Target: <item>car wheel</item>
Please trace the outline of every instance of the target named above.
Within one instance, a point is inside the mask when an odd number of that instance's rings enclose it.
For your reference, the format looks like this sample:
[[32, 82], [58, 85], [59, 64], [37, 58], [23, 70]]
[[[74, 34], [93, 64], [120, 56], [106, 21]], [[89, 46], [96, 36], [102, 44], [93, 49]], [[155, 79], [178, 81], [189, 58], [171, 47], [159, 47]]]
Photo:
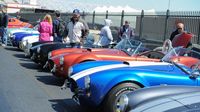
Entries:
[[119, 99], [122, 94], [125, 94], [135, 90], [141, 88], [139, 85], [132, 83], [123, 83], [121, 84], [120, 84], [116, 86], [113, 88], [112, 89], [107, 95], [104, 101], [102, 109], [105, 111], [103, 112], [120, 112], [119, 105]]

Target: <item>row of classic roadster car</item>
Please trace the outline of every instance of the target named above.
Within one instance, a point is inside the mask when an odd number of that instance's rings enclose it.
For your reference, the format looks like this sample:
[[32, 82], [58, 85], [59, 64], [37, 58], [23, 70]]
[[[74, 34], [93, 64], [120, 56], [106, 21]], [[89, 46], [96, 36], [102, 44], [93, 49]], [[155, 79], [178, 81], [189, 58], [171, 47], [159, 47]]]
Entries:
[[[178, 47], [179, 48], [172, 49], [167, 55], [162, 58], [160, 62], [135, 61], [125, 62], [105, 62], [105, 61], [81, 63], [82, 64], [74, 65], [69, 71], [69, 77], [68, 81], [67, 86], [70, 87], [72, 92], [74, 92], [74, 98], [82, 105], [86, 105], [84, 104], [95, 106], [105, 105], [103, 107], [107, 109], [108, 112], [117, 112], [118, 108], [119, 99], [122, 94], [127, 93], [136, 89], [140, 88], [153, 86], [160, 85], [182, 85], [199, 86], [199, 77], [198, 77], [200, 73], [199, 69], [200, 63], [198, 57], [200, 57], [200, 54], [194, 51], [189, 50], [184, 48]], [[179, 63], [178, 60], [183, 60], [186, 56], [185, 64], [187, 64], [186, 61], [190, 63], [190, 67]], [[188, 57], [192, 58], [196, 61], [189, 62]]]
[[[148, 49], [139, 40], [132, 40], [127, 38], [123, 39], [118, 43], [112, 48], [97, 48], [93, 44], [92, 34], [88, 38], [89, 42], [86, 39], [84, 48], [71, 48], [70, 43], [47, 42], [36, 42], [32, 43], [27, 51], [28, 54], [32, 60], [40, 65], [44, 69], [50, 70], [54, 76], [65, 78], [67, 78], [62, 88], [69, 87], [72, 93], [74, 94], [72, 98], [79, 104], [84, 107], [99, 107], [106, 112], [126, 112], [142, 110], [142, 105], [140, 105], [141, 100], [146, 100], [144, 99], [139, 99], [140, 102], [134, 101], [134, 97], [130, 99], [130, 94], [136, 94], [134, 91], [149, 87], [163, 85], [178, 85], [199, 86], [200, 64], [200, 53], [192, 50], [180, 47], [172, 48], [168, 42], [168, 46], [164, 46], [164, 49], [168, 49], [168, 52], [157, 51]], [[167, 95], [174, 95], [182, 92], [173, 91], [171, 92], [160, 94], [155, 93], [153, 98]], [[199, 88], [196, 89], [188, 87], [189, 89], [185, 88], [183, 92], [191, 91], [198, 92]], [[145, 94], [151, 96], [153, 96], [151, 92]], [[147, 100], [153, 97], [145, 97]], [[145, 110], [151, 109], [149, 108]]]

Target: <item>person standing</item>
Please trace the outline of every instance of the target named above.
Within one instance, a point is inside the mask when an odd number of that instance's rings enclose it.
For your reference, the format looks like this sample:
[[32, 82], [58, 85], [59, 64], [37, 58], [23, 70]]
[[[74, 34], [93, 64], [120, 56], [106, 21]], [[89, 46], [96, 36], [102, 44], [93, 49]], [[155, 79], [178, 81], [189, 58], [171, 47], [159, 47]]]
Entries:
[[39, 41], [43, 42], [44, 41], [52, 41], [51, 37], [52, 35], [52, 28], [53, 28], [52, 24], [52, 20], [51, 15], [47, 14], [44, 18], [42, 22], [40, 22], [38, 30], [40, 34], [39, 37]]
[[[180, 22], [176, 24], [176, 30], [175, 31], [171, 33], [170, 37], [170, 41], [171, 40], [173, 45], [177, 44], [175, 43], [178, 42], [177, 39], [178, 37], [177, 36], [181, 35], [179, 34], [187, 33], [184, 28], [184, 24], [181, 22]], [[190, 37], [190, 39], [182, 38], [181, 42], [182, 41], [188, 41], [184, 43], [188, 43], [187, 44], [186, 46], [185, 44], [186, 48], [190, 46], [192, 46], [191, 39]]]
[[2, 42], [2, 46], [7, 46], [7, 33], [8, 21], [8, 17], [6, 7], [3, 7], [1, 11], [2, 11], [0, 18], [0, 34]]
[[172, 41], [176, 35], [181, 34], [183, 31], [184, 33], [184, 24], [180, 22], [176, 24], [176, 30], [172, 32], [170, 36], [170, 40]]
[[83, 45], [83, 41], [86, 36], [87, 36], [89, 32], [89, 28], [87, 24], [84, 20], [80, 19], [80, 11], [78, 9], [74, 9], [73, 11], [73, 15], [69, 23], [67, 24], [66, 33], [69, 38], [70, 42], [70, 45], [73, 47], [81, 47]]
[[66, 22], [61, 19], [61, 15], [59, 11], [55, 11], [56, 18], [53, 22], [53, 31], [54, 41], [57, 42], [62, 42], [64, 37], [65, 27], [66, 24], [64, 23]]
[[110, 26], [112, 22], [110, 19], [106, 19], [104, 20], [105, 24], [103, 28], [101, 28], [100, 37], [100, 38], [99, 42], [100, 46], [104, 47], [108, 47], [108, 46], [113, 40], [112, 32], [111, 31]]
[[125, 21], [125, 24], [124, 25], [120, 27], [118, 35], [119, 38], [118, 41], [122, 39], [123, 35], [125, 35], [129, 38], [133, 37], [134, 35], [134, 31], [132, 27], [130, 26], [130, 22], [129, 21]]

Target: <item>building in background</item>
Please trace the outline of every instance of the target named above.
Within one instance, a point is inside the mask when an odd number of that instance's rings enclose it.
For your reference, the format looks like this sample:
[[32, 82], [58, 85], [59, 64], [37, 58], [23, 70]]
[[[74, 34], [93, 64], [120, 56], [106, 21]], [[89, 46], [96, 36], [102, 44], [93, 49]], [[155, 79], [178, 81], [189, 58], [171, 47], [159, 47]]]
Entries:
[[5, 0], [0, 2], [2, 3], [0, 4], [5, 4], [7, 7], [7, 12], [9, 13], [13, 13], [20, 12], [20, 9], [32, 9], [41, 8], [41, 6], [37, 4], [37, 0]]

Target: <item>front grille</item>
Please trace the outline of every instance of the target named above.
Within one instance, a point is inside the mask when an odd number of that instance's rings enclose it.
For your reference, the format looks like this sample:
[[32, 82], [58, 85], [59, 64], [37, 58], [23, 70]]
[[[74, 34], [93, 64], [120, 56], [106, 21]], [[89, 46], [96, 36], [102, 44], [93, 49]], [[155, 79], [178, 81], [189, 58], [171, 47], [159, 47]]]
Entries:
[[70, 88], [72, 92], [76, 92], [76, 90], [78, 87], [77, 83], [72, 79], [71, 78], [67, 81], [69, 81], [69, 85], [68, 85]]
[[54, 65], [54, 64], [53, 60], [48, 60], [48, 66], [50, 70], [53, 69]]

